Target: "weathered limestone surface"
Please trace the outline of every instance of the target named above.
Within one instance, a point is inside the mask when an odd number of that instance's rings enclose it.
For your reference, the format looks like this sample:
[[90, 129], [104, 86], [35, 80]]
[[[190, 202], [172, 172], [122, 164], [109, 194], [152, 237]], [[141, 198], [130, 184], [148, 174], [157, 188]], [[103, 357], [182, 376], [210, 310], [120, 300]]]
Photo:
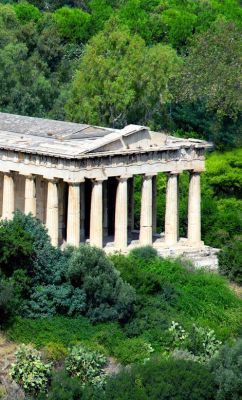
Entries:
[[58, 246], [58, 235], [59, 231], [58, 226], [59, 226], [58, 211], [58, 190], [57, 181], [53, 180], [49, 180], [48, 182], [47, 201], [46, 222], [46, 226], [48, 230], [51, 240], [51, 241], [54, 246]]
[[167, 177], [166, 201], [165, 225], [165, 241], [167, 245], [175, 245], [178, 240], [178, 225], [179, 221], [178, 216], [179, 193], [178, 182], [178, 173], [170, 173]]
[[67, 226], [67, 243], [74, 246], [78, 246], [80, 242], [80, 184], [76, 183], [69, 183], [68, 199], [68, 203]]
[[[89, 242], [110, 252], [117, 251], [127, 252], [133, 247], [143, 245], [154, 245], [162, 254], [173, 255], [184, 255], [194, 259], [197, 265], [216, 265], [216, 254], [201, 241], [200, 174], [204, 169], [204, 156], [206, 148], [211, 147], [209, 143], [200, 140], [175, 138], [163, 132], [154, 132], [143, 126], [129, 125], [122, 129], [114, 129], [0, 113], [0, 218], [12, 218], [13, 212], [18, 209], [26, 213], [30, 212], [46, 224], [52, 242], [55, 246], [67, 243], [78, 246], [80, 242]], [[188, 211], [188, 237], [179, 239], [179, 174], [184, 171], [190, 171]], [[157, 214], [156, 203], [159, 195], [156, 185], [156, 176], [160, 173], [167, 173], [166, 205], [164, 234], [157, 234]], [[138, 232], [134, 230], [134, 175], [142, 175], [140, 222], [140, 228]]]
[[152, 227], [152, 212], [153, 208], [152, 199], [152, 176], [143, 176], [142, 188], [141, 199], [141, 207], [140, 230], [140, 245], [152, 245], [152, 236], [153, 232]]
[[103, 181], [101, 180], [94, 180], [93, 183], [91, 198], [91, 202], [90, 225], [90, 243], [98, 247], [103, 247], [103, 191]]
[[11, 219], [13, 215], [13, 213], [15, 209], [14, 194], [15, 194], [14, 189], [14, 179], [12, 174], [5, 173], [4, 175], [3, 182], [3, 190], [2, 211], [2, 218], [5, 219]]
[[116, 196], [115, 222], [115, 235], [114, 239], [115, 243], [115, 248], [122, 250], [127, 248], [128, 234], [128, 213], [127, 182], [128, 178], [124, 177], [124, 178], [120, 177], [122, 178], [118, 178], [118, 184]]
[[30, 175], [26, 177], [25, 182], [25, 200], [24, 211], [26, 214], [31, 213], [32, 213], [33, 216], [36, 216], [36, 184], [35, 177], [34, 177], [31, 175]]

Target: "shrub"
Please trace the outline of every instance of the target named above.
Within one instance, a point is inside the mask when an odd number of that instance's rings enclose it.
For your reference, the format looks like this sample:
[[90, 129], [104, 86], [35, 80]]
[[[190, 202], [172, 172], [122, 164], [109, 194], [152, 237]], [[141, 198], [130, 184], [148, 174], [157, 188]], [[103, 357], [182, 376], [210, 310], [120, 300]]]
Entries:
[[70, 350], [65, 362], [65, 366], [66, 370], [71, 376], [75, 376], [79, 378], [82, 386], [84, 386], [87, 384], [91, 384], [99, 386], [103, 385], [105, 378], [103, 368], [107, 363], [107, 359], [101, 354], [97, 352], [91, 351], [80, 346], [73, 346]]
[[215, 382], [217, 391], [216, 396], [215, 395], [216, 400], [240, 400], [242, 397], [242, 339], [240, 339], [231, 347], [228, 345], [223, 346], [218, 354], [216, 358], [212, 359], [210, 363], [210, 369], [214, 377]]
[[63, 359], [67, 356], [68, 352], [67, 348], [61, 343], [49, 342], [44, 346], [43, 351], [47, 359], [54, 362], [59, 361]]
[[140, 337], [136, 337], [138, 338], [132, 338], [121, 341], [118, 344], [113, 350], [113, 355], [124, 364], [132, 364], [134, 363], [147, 361], [150, 357], [154, 350], [149, 342], [148, 342], [144, 339]]
[[47, 394], [42, 393], [36, 398], [39, 400], [46, 400], [44, 399], [53, 400], [77, 400], [81, 399], [82, 390], [79, 378], [77, 377], [70, 377], [65, 371], [61, 370], [61, 371], [54, 372], [51, 378], [51, 383]]
[[124, 370], [115, 376], [111, 377], [107, 382], [105, 400], [131, 400], [152, 400], [163, 399], [184, 400], [214, 400], [214, 383], [211, 375], [205, 367], [194, 362], [181, 360], [171, 360], [173, 359], [164, 360], [152, 359], [143, 365], [137, 366]]
[[22, 345], [18, 349], [15, 354], [16, 358], [16, 362], [12, 364], [10, 371], [10, 375], [12, 379], [18, 383], [23, 388], [26, 393], [34, 394], [40, 391], [45, 391], [47, 387], [49, 380], [51, 372], [51, 364], [45, 364], [41, 359], [41, 353], [29, 346]]
[[144, 246], [136, 248], [130, 251], [130, 255], [134, 257], [143, 259], [144, 261], [148, 261], [152, 259], [157, 257], [158, 255], [157, 251], [152, 246], [146, 245], [148, 246]]
[[0, 269], [7, 277], [11, 276], [16, 269], [26, 269], [30, 267], [30, 257], [32, 253], [33, 247], [33, 241], [31, 235], [27, 232], [25, 230], [21, 222], [15, 215], [12, 220], [2, 220], [0, 223]]
[[31, 318], [49, 317], [54, 315], [61, 314], [71, 316], [77, 316], [83, 314], [86, 308], [86, 297], [83, 289], [75, 288], [67, 283], [65, 285], [64, 283], [59, 286], [51, 285], [41, 286], [37, 286], [34, 290], [29, 300], [25, 304], [23, 308], [23, 314]]
[[103, 250], [87, 245], [80, 245], [73, 253], [70, 259], [67, 275], [72, 285], [80, 288], [84, 291], [86, 298], [87, 311], [86, 315], [93, 321], [116, 320], [114, 319], [125, 320], [132, 314], [135, 301], [135, 292], [133, 288], [122, 280], [118, 271], [114, 268], [113, 264], [105, 255]]
[[[26, 215], [19, 211], [17, 211], [11, 221], [3, 221], [2, 224], [4, 233], [6, 230], [6, 241], [7, 245], [11, 249], [6, 253], [11, 255], [11, 259], [9, 258], [8, 264], [11, 265], [11, 270], [19, 269], [21, 268], [28, 269], [28, 273], [32, 279], [32, 286], [36, 285], [51, 284], [63, 281], [66, 269], [67, 259], [69, 257], [69, 253], [64, 253], [59, 249], [52, 246], [45, 226], [38, 220], [30, 215]], [[1, 252], [3, 252], [1, 241], [3, 237], [1, 230], [0, 241], [0, 266], [1, 264]]]
[[222, 343], [216, 338], [213, 330], [202, 328], [204, 327], [199, 327], [193, 324], [190, 331], [186, 331], [183, 327], [176, 322], [172, 321], [172, 325], [169, 329], [172, 339], [171, 346], [175, 349], [182, 349], [186, 351], [191, 354], [191, 358], [199, 362], [204, 363], [208, 362], [211, 358], [215, 356], [219, 349]]
[[9, 318], [15, 314], [16, 310], [17, 303], [14, 294], [14, 286], [10, 283], [2, 280], [1, 282], [0, 280], [0, 324], [6, 322]]
[[242, 260], [241, 256], [242, 252], [242, 236], [235, 236], [232, 240], [227, 243], [220, 251], [218, 255], [219, 261], [219, 269], [222, 274], [227, 276], [229, 279], [234, 281], [240, 284], [242, 283]]

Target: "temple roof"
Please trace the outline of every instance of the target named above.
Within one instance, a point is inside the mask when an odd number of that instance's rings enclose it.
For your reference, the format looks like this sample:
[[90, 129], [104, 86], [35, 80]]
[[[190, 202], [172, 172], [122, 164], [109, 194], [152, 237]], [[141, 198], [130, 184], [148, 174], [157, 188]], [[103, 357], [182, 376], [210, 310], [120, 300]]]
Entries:
[[161, 149], [183, 147], [211, 147], [208, 143], [201, 140], [177, 138], [169, 135], [164, 132], [153, 132], [148, 127], [136, 125], [128, 125], [122, 129], [114, 129], [69, 122], [22, 116], [5, 113], [0, 113], [0, 149], [7, 149], [16, 151], [48, 155], [57, 157], [74, 158], [81, 158], [93, 155], [119, 153], [151, 151], [156, 151]]

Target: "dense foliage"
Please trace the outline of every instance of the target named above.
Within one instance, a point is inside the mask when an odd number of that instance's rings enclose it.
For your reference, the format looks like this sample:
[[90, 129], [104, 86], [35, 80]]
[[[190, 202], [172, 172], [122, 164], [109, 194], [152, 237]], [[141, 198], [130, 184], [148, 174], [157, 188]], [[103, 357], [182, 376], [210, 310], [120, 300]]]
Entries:
[[130, 369], [124, 370], [116, 376], [112, 377], [107, 383], [106, 389], [102, 399], [109, 400], [113, 399], [122, 400], [128, 400], [132, 398], [134, 400], [144, 400], [171, 399], [178, 400], [182, 399], [191, 400], [209, 400], [213, 399], [214, 391], [214, 384], [212, 376], [206, 368], [196, 363], [180, 360], [165, 360], [153, 359], [143, 365], [137, 366]]
[[[34, 318], [50, 316], [58, 314], [73, 316], [87, 315], [93, 321], [120, 320], [126, 320], [132, 313], [135, 300], [135, 292], [131, 286], [123, 281], [110, 260], [108, 260], [103, 251], [87, 245], [82, 245], [76, 249], [68, 248], [63, 252], [59, 249], [52, 246], [45, 227], [36, 219], [29, 215], [25, 215], [20, 212], [16, 212], [12, 220], [0, 222], [0, 234], [2, 242], [0, 253], [0, 283], [3, 288], [0, 299], [0, 307], [4, 309], [4, 315], [8, 316], [11, 306], [14, 313], [19, 312], [23, 315]], [[8, 302], [10, 295], [12, 299], [9, 305]]]
[[215, 0], [202, 1], [148, 0], [97, 0], [35, 1], [1, 0], [0, 9], [0, 110], [10, 112], [43, 117], [47, 116], [62, 119], [66, 118], [87, 123], [120, 127], [129, 123], [145, 124], [157, 129], [170, 129], [180, 135], [203, 137], [214, 141], [218, 148], [240, 146], [242, 141], [240, 92], [241, 86], [241, 8], [238, 0], [219, 1]]
[[[242, 199], [242, 150], [241, 85], [241, 46], [242, 10], [239, 0], [183, 0], [28, 0], [0, 0], [0, 111], [81, 122], [120, 128], [130, 123], [147, 125], [156, 130], [168, 130], [179, 137], [192, 137], [213, 141], [218, 152], [207, 157], [207, 170], [202, 179], [202, 238], [206, 244], [221, 248], [219, 255], [219, 272], [237, 283], [242, 284]], [[118, 254], [108, 258], [101, 250], [87, 246], [60, 250], [53, 247], [45, 227], [35, 219], [17, 212], [12, 221], [0, 221], [0, 322], [9, 338], [19, 343], [32, 344], [40, 351], [21, 346], [16, 355], [16, 362], [11, 369], [12, 376], [33, 399], [84, 400], [168, 399], [238, 400], [242, 397], [241, 340], [233, 341], [241, 335], [242, 317], [242, 302], [229, 288], [225, 277], [195, 270], [190, 263], [179, 260], [162, 260], [151, 247], [136, 249], [126, 256]], [[180, 176], [180, 236], [187, 236], [188, 173]], [[164, 232], [166, 176], [161, 173], [157, 179], [157, 232]], [[135, 226], [139, 229], [141, 176], [135, 179]], [[118, 370], [117, 362], [127, 366], [113, 376], [104, 376], [103, 368], [110, 356]]]

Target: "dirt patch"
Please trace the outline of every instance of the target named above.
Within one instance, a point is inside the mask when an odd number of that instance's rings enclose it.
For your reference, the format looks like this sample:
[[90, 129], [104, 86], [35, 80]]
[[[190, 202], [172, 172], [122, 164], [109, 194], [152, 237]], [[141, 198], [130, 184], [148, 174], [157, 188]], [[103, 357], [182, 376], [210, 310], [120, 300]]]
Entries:
[[242, 298], [242, 286], [235, 283], [230, 283], [229, 286], [237, 295], [238, 297]]
[[24, 394], [18, 385], [12, 382], [9, 376], [9, 369], [11, 365], [15, 360], [14, 354], [17, 346], [13, 343], [7, 340], [5, 336], [0, 332], [0, 398], [3, 400], [19, 400], [24, 399]]

